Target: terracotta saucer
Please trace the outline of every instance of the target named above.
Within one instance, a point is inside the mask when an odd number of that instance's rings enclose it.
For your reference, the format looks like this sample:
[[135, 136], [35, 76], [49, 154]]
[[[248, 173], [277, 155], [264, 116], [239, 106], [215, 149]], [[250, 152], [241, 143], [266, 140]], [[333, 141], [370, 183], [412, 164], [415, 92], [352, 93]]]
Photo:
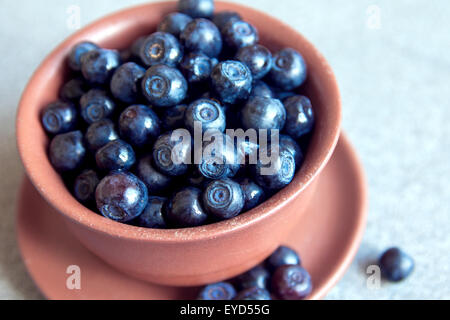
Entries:
[[[50, 299], [134, 299], [139, 300], [194, 299], [199, 288], [179, 288], [158, 286], [133, 279], [117, 271], [89, 252], [70, 234], [59, 214], [43, 200], [28, 179], [24, 179], [18, 199], [17, 232], [20, 249], [26, 266], [31, 276], [44, 295]], [[347, 138], [343, 134], [332, 158], [320, 177], [316, 193], [309, 208], [314, 214], [307, 214], [285, 243], [300, 251], [305, 266], [311, 274], [315, 288], [310, 299], [322, 299], [343, 275], [353, 259], [359, 246], [366, 224], [366, 185], [362, 168], [354, 151]], [[81, 271], [81, 290], [68, 290], [66, 284], [68, 278], [67, 269], [73, 265], [79, 266]]]

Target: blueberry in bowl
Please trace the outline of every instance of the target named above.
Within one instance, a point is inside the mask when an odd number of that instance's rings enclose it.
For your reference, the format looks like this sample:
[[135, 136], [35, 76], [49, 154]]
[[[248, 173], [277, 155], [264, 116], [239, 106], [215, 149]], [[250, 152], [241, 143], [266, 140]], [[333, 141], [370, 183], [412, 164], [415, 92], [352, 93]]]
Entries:
[[[28, 175], [40, 192], [60, 213], [77, 239], [98, 256], [124, 272], [140, 279], [168, 285], [198, 285], [217, 282], [247, 270], [259, 263], [278, 245], [307, 212], [306, 207], [314, 192], [313, 184], [330, 157], [339, 137], [340, 115], [340, 100], [335, 78], [319, 52], [301, 35], [276, 19], [257, 11], [236, 4], [216, 3], [214, 14], [183, 12], [186, 16], [184, 29], [171, 22], [171, 27], [158, 31], [173, 35], [183, 48], [183, 58], [191, 53], [201, 54], [211, 59], [212, 73], [195, 91], [177, 62], [148, 66], [141, 61], [140, 51], [145, 40], [154, 33], [167, 14], [177, 13], [178, 7], [173, 2], [147, 4], [125, 10], [98, 21], [73, 35], [44, 60], [26, 88], [18, 110], [17, 133], [19, 151]], [[252, 164], [226, 162], [223, 171], [219, 170], [222, 164], [206, 160], [206, 172], [219, 173], [213, 179], [191, 174], [200, 171], [198, 163], [178, 164], [170, 162], [172, 152], [193, 161], [193, 153], [204, 145], [191, 143], [189, 148], [170, 140], [170, 135], [178, 129], [185, 130], [185, 112], [188, 106], [207, 93], [225, 109], [226, 129], [240, 129], [242, 110], [252, 96], [272, 97], [280, 92], [309, 97], [314, 113], [314, 127], [300, 139], [310, 139], [309, 148], [301, 148], [304, 158], [289, 184], [266, 183], [274, 189], [266, 190], [265, 179], [253, 174]], [[264, 202], [257, 201], [235, 217], [222, 221], [205, 209], [201, 196], [212, 180], [231, 180], [241, 185], [243, 177], [248, 179], [265, 191]], [[234, 21], [245, 21], [258, 31], [259, 42], [248, 42], [266, 47], [275, 58], [269, 73], [259, 80], [253, 78], [252, 70], [235, 56], [240, 46], [238, 42], [230, 48], [231, 37], [224, 37], [223, 27]], [[120, 131], [119, 117], [129, 106], [146, 105], [161, 120], [160, 133], [141, 147]], [[41, 122], [44, 108], [59, 99], [75, 106], [77, 121], [60, 131], [48, 132]], [[94, 208], [77, 200], [72, 184], [67, 188], [61, 175], [79, 176], [86, 170], [93, 170], [99, 177]], [[141, 217], [151, 225], [152, 217], [162, 216], [167, 229], [145, 228], [135, 223], [148, 207], [150, 215]], [[190, 206], [178, 206], [169, 216], [167, 209], [174, 196], [188, 187], [190, 196], [183, 197]], [[169, 178], [171, 185], [150, 192], [146, 185], [156, 176]], [[76, 50], [74, 68], [69, 65], [69, 55], [72, 49], [87, 41], [95, 45]], [[138, 173], [140, 160], [148, 157], [152, 169], [146, 175]], [[285, 148], [282, 159], [289, 159], [284, 167], [289, 174], [293, 148]], [[156, 204], [149, 207], [149, 197], [160, 197], [169, 199], [159, 209]], [[291, 48], [299, 53], [280, 60], [278, 53], [285, 48]], [[286, 110], [286, 123], [276, 125], [287, 136], [288, 112], [283, 99], [279, 101]], [[218, 245], [225, 252], [233, 254], [234, 260], [217, 254]], [[131, 62], [145, 69], [145, 74], [134, 65], [129, 73], [123, 65]], [[87, 187], [80, 187], [88, 199], [92, 196]], [[228, 152], [217, 152], [222, 159], [228, 160]], [[62, 86], [72, 79], [79, 79], [63, 90]], [[186, 220], [193, 213], [201, 219]], [[262, 234], [271, 234], [270, 239], [262, 240]], [[273, 37], [273, 29], [280, 30], [279, 36]], [[98, 152], [100, 167], [94, 159]], [[300, 54], [307, 69], [302, 68]], [[252, 91], [264, 93], [253, 96]], [[237, 14], [218, 14], [225, 11]], [[260, 126], [250, 125], [249, 130]], [[262, 118], [254, 123], [264, 122]]]

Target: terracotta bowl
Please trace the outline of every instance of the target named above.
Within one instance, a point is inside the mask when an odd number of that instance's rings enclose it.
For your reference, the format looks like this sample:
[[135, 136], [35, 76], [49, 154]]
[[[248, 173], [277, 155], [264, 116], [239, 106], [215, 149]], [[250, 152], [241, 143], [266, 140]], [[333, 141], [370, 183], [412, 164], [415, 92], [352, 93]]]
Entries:
[[59, 45], [43, 62], [33, 76], [25, 90], [18, 109], [17, 122], [17, 132], [18, 148], [28, 176], [41, 194], [65, 219], [70, 229], [83, 245], [112, 266], [130, 275], [146, 281], [167, 285], [185, 286], [200, 285], [233, 277], [259, 263], [278, 247], [305, 215], [307, 206], [315, 190], [315, 181], [332, 154], [339, 138], [341, 118], [341, 102], [335, 77], [329, 65], [316, 48], [294, 29], [267, 14], [238, 4], [217, 2], [217, 10], [236, 10], [259, 29], [262, 43], [274, 51], [288, 46], [298, 50], [304, 55], [309, 67], [309, 79], [301, 91], [312, 99], [317, 117], [317, 123], [304, 165], [290, 185], [259, 207], [232, 220], [201, 227], [176, 230], [152, 230], [120, 224], [104, 218], [81, 205], [68, 191], [59, 175], [52, 167], [47, 156], [48, 139], [40, 124], [40, 112], [49, 103], [57, 99], [57, 93], [67, 74], [65, 57], [73, 45], [83, 40], [89, 40], [108, 48], [127, 48], [137, 37], [153, 32], [164, 15], [175, 10], [175, 2], [162, 2], [143, 5], [124, 10], [101, 19], [81, 30]]

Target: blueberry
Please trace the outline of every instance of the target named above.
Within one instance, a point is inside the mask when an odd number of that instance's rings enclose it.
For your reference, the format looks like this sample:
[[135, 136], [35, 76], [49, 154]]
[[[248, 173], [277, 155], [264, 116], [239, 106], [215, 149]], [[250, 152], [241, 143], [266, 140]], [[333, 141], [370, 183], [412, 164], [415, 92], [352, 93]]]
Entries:
[[83, 142], [83, 134], [79, 131], [75, 131], [67, 133], [58, 135], [53, 138], [50, 144], [49, 151], [49, 157], [52, 164], [54, 168], [58, 171], [62, 173], [75, 170], [79, 168], [83, 163], [85, 159], [86, 151]]
[[205, 223], [208, 217], [207, 213], [203, 209], [201, 205], [201, 190], [193, 187], [187, 187], [174, 194], [167, 204], [166, 215], [167, 220], [174, 226], [183, 228], [199, 226]]
[[180, 105], [177, 105], [177, 106], [165, 109], [163, 113], [161, 118], [163, 126], [166, 130], [173, 130], [184, 127], [184, 124], [185, 112], [188, 106], [184, 104]]
[[284, 103], [287, 115], [286, 123], [284, 131], [289, 135], [295, 139], [299, 139], [304, 135], [311, 133], [313, 129], [315, 120], [314, 112], [312, 106], [311, 102], [306, 96], [296, 95], [285, 100]]
[[292, 97], [297, 95], [297, 93], [293, 91], [284, 91], [278, 88], [274, 87], [270, 88], [272, 89], [275, 98], [278, 99], [283, 102], [288, 98]]
[[239, 13], [232, 11], [224, 11], [214, 14], [212, 21], [221, 31], [225, 25], [231, 21], [241, 21], [242, 19], [241, 15]]
[[285, 246], [281, 246], [266, 259], [265, 264], [266, 268], [272, 273], [276, 271], [280, 267], [286, 265], [301, 265], [301, 260], [299, 256], [296, 251], [288, 247]]
[[[206, 134], [204, 139], [202, 153], [203, 151], [202, 160], [197, 166], [199, 172], [208, 179], [220, 179], [231, 178], [235, 176], [239, 170], [242, 161], [242, 154], [235, 146], [233, 141], [230, 136], [223, 134], [217, 134], [219, 133], [213, 135], [214, 138]], [[208, 142], [207, 138], [211, 138]]]
[[167, 200], [166, 198], [157, 197], [153, 196], [148, 197], [148, 202], [147, 206], [142, 213], [137, 219], [138, 226], [147, 228], [158, 229], [165, 229], [166, 225], [163, 214], [164, 205], [166, 204]]
[[224, 103], [234, 104], [239, 102], [248, 98], [252, 89], [252, 82], [253, 80], [250, 69], [239, 61], [228, 60], [220, 63], [212, 70], [211, 78], [212, 88], [214, 92], [220, 99]]
[[186, 141], [182, 139], [176, 139], [176, 133], [181, 132], [177, 130], [165, 133], [158, 138], [153, 147], [153, 159], [155, 167], [162, 173], [171, 176], [179, 176], [185, 174], [188, 170], [191, 162], [192, 140]]
[[253, 287], [246, 289], [238, 293], [234, 299], [235, 300], [255, 300], [253, 301], [260, 300], [272, 300], [270, 293], [265, 289], [257, 287]]
[[75, 198], [84, 204], [89, 204], [94, 203], [95, 199], [95, 192], [98, 185], [100, 181], [97, 173], [93, 170], [86, 170], [76, 177], [74, 184], [73, 191]]
[[239, 184], [229, 179], [222, 180], [216, 180], [209, 183], [204, 192], [202, 198], [203, 208], [209, 213], [222, 220], [234, 218], [241, 213], [244, 206], [244, 195]]
[[74, 78], [65, 83], [61, 89], [59, 93], [60, 98], [65, 101], [79, 102], [80, 98], [88, 91], [88, 87], [84, 80], [81, 78]]
[[189, 175], [187, 179], [188, 182], [190, 186], [196, 187], [202, 189], [204, 189], [211, 181], [212, 180], [208, 179], [201, 174], [198, 170], [199, 169], [193, 169], [191, 173]]
[[114, 97], [122, 102], [131, 104], [136, 102], [140, 95], [140, 82], [144, 75], [146, 71], [143, 67], [133, 62], [128, 62], [119, 67], [114, 73], [110, 84], [110, 88], [111, 92]]
[[183, 57], [183, 53], [177, 38], [169, 33], [160, 32], [156, 32], [146, 38], [142, 43], [140, 49], [140, 56], [141, 60], [145, 66], [149, 67], [160, 64], [164, 64], [168, 66], [173, 67], [177, 66]]
[[178, 38], [181, 33], [185, 28], [193, 19], [189, 16], [185, 14], [179, 12], [175, 12], [169, 14], [165, 16], [158, 26], [158, 31], [161, 32], [169, 33]]
[[307, 68], [306, 63], [302, 55], [295, 50], [290, 48], [286, 48], [275, 54], [272, 68], [268, 75], [272, 85], [286, 91], [290, 91], [302, 85], [305, 81], [307, 77]]
[[238, 146], [239, 151], [245, 158], [245, 162], [240, 164], [256, 164], [258, 159], [258, 151], [260, 147], [258, 143], [252, 140], [245, 138], [247, 139], [238, 139], [238, 143], [237, 148]]
[[251, 180], [247, 178], [244, 178], [240, 183], [241, 188], [243, 192], [245, 202], [243, 210], [246, 211], [250, 210], [256, 207], [261, 203], [262, 203], [265, 197], [265, 194], [263, 188], [262, 188], [257, 184]]
[[234, 288], [230, 283], [226, 282], [220, 282], [222, 283], [217, 283], [209, 285], [203, 288], [199, 294], [198, 299], [199, 300], [232, 300], [236, 296], [236, 292]]
[[243, 290], [251, 288], [256, 287], [263, 289], [267, 289], [269, 285], [270, 278], [270, 274], [263, 266], [259, 265], [240, 275], [234, 279], [236, 283], [239, 290]]
[[160, 107], [171, 107], [181, 103], [186, 97], [188, 86], [187, 82], [179, 70], [165, 65], [157, 65], [148, 69], [142, 81], [142, 91], [147, 100], [153, 105]]
[[133, 105], [124, 110], [119, 119], [119, 130], [121, 138], [130, 143], [133, 147], [142, 148], [149, 145], [152, 142], [160, 135], [161, 129], [161, 123], [156, 113], [147, 106], [143, 105]]
[[102, 119], [102, 120], [95, 122], [89, 126], [86, 132], [85, 137], [86, 143], [89, 149], [93, 152], [95, 152], [110, 142], [117, 140], [119, 137], [115, 130], [114, 124], [111, 120], [107, 119]]
[[257, 164], [251, 166], [253, 178], [257, 184], [269, 190], [278, 190], [283, 188], [292, 182], [296, 171], [295, 159], [290, 150], [279, 148], [278, 153], [274, 151], [273, 147], [270, 145], [264, 148], [261, 148], [260, 153], [266, 155], [270, 160], [267, 164], [260, 160], [259, 160]]
[[300, 266], [296, 265], [285, 265], [276, 269], [276, 270], [272, 277], [271, 287], [273, 292], [277, 298], [284, 300], [300, 300], [304, 299], [311, 293], [312, 289], [312, 283], [311, 278], [307, 271]]
[[213, 14], [215, 7], [214, 0], [179, 0], [178, 6], [178, 10], [181, 12], [194, 18], [210, 18]]
[[98, 150], [96, 154], [96, 159], [97, 167], [102, 170], [106, 172], [111, 171], [124, 170], [128, 170], [135, 164], [136, 158], [133, 148], [125, 142], [121, 140], [114, 140]]
[[130, 48], [130, 52], [132, 57], [136, 62], [141, 64], [142, 62], [140, 59], [141, 48], [144, 42], [148, 36], [141, 36], [135, 40]]
[[260, 80], [257, 80], [253, 85], [252, 91], [251, 92], [251, 96], [259, 96], [269, 98], [275, 98], [275, 95], [271, 88], [264, 82]]
[[414, 260], [407, 254], [398, 248], [392, 248], [383, 253], [379, 260], [379, 264], [383, 275], [386, 278], [390, 281], [397, 282], [405, 279], [411, 274], [414, 269]]
[[261, 45], [255, 44], [256, 45], [247, 46], [240, 49], [239, 50], [235, 58], [248, 66], [252, 74], [254, 80], [259, 80], [266, 76], [272, 67], [272, 55], [269, 49]]
[[153, 159], [151, 155], [144, 157], [140, 159], [137, 165], [136, 172], [138, 177], [146, 184], [149, 194], [161, 194], [167, 190], [171, 186], [172, 178], [161, 173], [157, 171], [154, 167], [152, 163]]
[[91, 124], [100, 120], [110, 117], [114, 111], [116, 106], [113, 100], [109, 97], [105, 91], [98, 89], [92, 89], [85, 94], [84, 94], [80, 100], [80, 108], [82, 117], [86, 123]]
[[81, 67], [82, 73], [84, 77], [89, 83], [98, 85], [107, 84], [110, 80], [114, 72], [120, 65], [120, 56], [119, 52], [115, 50], [98, 49], [96, 50], [90, 51], [82, 56], [81, 61]]
[[216, 26], [210, 21], [206, 19], [195, 19], [187, 25], [183, 31], [180, 36], [180, 40], [182, 44], [187, 51], [193, 52], [202, 53], [210, 57], [210, 58], [217, 57], [220, 53], [222, 49], [222, 38], [220, 32]]
[[257, 29], [249, 23], [244, 21], [237, 20], [230, 21], [221, 29], [224, 41], [228, 48], [235, 50], [239, 50], [239, 49], [247, 46], [251, 46], [255, 44], [259, 41], [259, 35]]
[[81, 60], [82, 56], [88, 52], [93, 51], [99, 49], [99, 47], [95, 44], [91, 42], [81, 42], [73, 47], [69, 54], [68, 61], [69, 67], [74, 71], [81, 71]]
[[144, 210], [148, 203], [148, 194], [147, 189], [144, 183], [140, 181], [137, 177], [130, 173], [124, 172], [116, 172], [107, 176], [101, 181], [96, 190], [96, 199], [97, 207], [101, 214], [106, 217], [115, 221], [122, 222], [128, 222], [138, 217]]
[[216, 102], [212, 100], [200, 99], [190, 104], [188, 108], [185, 113], [185, 127], [193, 133], [194, 131], [194, 126], [196, 122], [201, 126], [202, 132], [206, 132], [208, 130], [217, 130], [224, 133], [226, 126], [226, 121], [224, 112], [221, 106]]
[[212, 66], [210, 58], [204, 54], [200, 53], [191, 53], [188, 55], [186, 55], [180, 65], [180, 68], [187, 81], [194, 84], [200, 83], [209, 80], [212, 70]]
[[241, 111], [241, 122], [244, 129], [253, 129], [282, 130], [285, 124], [286, 118], [286, 111], [282, 103], [277, 99], [268, 98], [259, 96], [254, 96], [249, 99]]
[[75, 107], [72, 103], [59, 101], [50, 104], [46, 108], [43, 113], [41, 118], [42, 124], [47, 133], [55, 135], [55, 134], [59, 134], [66, 133], [76, 128], [77, 120], [77, 111]]
[[279, 137], [279, 141], [280, 149], [284, 150], [284, 149], [289, 151], [293, 154], [296, 165], [296, 169], [298, 170], [302, 166], [304, 159], [304, 155], [298, 143], [289, 136], [284, 135], [280, 135]]

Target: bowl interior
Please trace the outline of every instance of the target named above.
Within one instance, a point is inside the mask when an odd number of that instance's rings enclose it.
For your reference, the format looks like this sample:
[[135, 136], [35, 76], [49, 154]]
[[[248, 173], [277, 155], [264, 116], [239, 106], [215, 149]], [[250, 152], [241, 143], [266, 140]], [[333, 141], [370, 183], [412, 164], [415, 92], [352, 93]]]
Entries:
[[235, 231], [278, 211], [289, 201], [310, 184], [323, 168], [330, 157], [339, 138], [341, 115], [341, 103], [336, 80], [329, 65], [319, 52], [299, 33], [273, 17], [253, 9], [233, 3], [217, 2], [217, 10], [236, 10], [248, 21], [258, 28], [260, 35], [260, 42], [274, 52], [285, 47], [291, 47], [302, 53], [308, 65], [309, 73], [307, 83], [298, 91], [311, 99], [317, 118], [316, 125], [304, 164], [291, 184], [260, 206], [231, 220], [195, 228], [176, 230], [152, 230], [121, 224], [99, 216], [83, 206], [68, 191], [59, 175], [52, 167], [47, 156], [47, 148], [49, 141], [40, 123], [40, 112], [48, 104], [57, 99], [59, 88], [67, 78], [66, 56], [73, 45], [81, 41], [88, 40], [107, 48], [122, 49], [129, 47], [137, 37], [155, 32], [158, 23], [166, 13], [176, 11], [175, 2], [163, 2], [143, 5], [124, 10], [101, 19], [76, 33], [55, 49], [43, 62], [33, 76], [25, 90], [20, 103], [17, 118], [17, 133], [18, 147], [27, 173], [35, 186], [47, 201], [67, 217], [90, 228], [116, 236], [149, 241], [177, 241], [181, 239], [185, 241], [216, 237], [222, 233]]

